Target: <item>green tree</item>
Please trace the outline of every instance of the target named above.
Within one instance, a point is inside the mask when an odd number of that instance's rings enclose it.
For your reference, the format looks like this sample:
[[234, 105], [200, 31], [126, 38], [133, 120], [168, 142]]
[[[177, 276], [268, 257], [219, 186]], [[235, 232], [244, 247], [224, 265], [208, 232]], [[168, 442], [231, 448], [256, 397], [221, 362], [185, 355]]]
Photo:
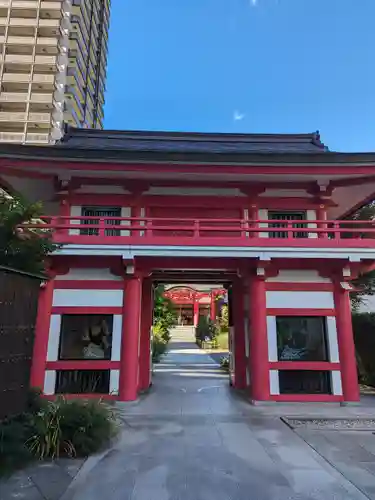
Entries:
[[45, 269], [45, 260], [48, 255], [58, 248], [58, 245], [53, 244], [51, 240], [51, 231], [47, 229], [30, 229], [20, 226], [29, 222], [36, 222], [42, 214], [42, 205], [39, 203], [29, 204], [19, 197], [9, 196], [4, 192], [0, 192], [0, 265], [14, 268], [20, 270], [33, 273], [42, 273]]

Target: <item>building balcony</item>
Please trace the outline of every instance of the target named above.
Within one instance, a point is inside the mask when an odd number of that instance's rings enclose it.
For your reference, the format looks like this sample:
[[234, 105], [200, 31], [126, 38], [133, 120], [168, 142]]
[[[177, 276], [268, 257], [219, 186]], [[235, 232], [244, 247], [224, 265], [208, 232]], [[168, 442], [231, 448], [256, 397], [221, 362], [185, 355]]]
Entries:
[[7, 44], [10, 45], [33, 45], [34, 43], [34, 37], [32, 36], [8, 36], [7, 40]]
[[[38, 0], [0, 0], [0, 8], [6, 8], [11, 7], [14, 9], [21, 9], [24, 11], [32, 12], [38, 9], [39, 4]], [[61, 1], [42, 0], [39, 8], [46, 12], [50, 13], [54, 11], [61, 11]]]
[[14, 54], [9, 54], [5, 55], [5, 63], [11, 63], [18, 64], [23, 65], [21, 64], [31, 65], [33, 62], [33, 57], [32, 55]]
[[[33, 55], [13, 54], [7, 54], [5, 57], [5, 63], [25, 64], [30, 65], [33, 63]], [[35, 55], [35, 64], [56, 64], [57, 60], [55, 55], [50, 56], [40, 55]]]
[[47, 47], [51, 47], [58, 48], [59, 42], [59, 41], [57, 37], [38, 37], [37, 40], [37, 45], [40, 46]]
[[1, 92], [0, 95], [0, 102], [17, 103], [26, 103], [28, 100], [28, 93], [26, 92]]
[[140, 246], [185, 247], [205, 247], [250, 248], [267, 249], [272, 247], [278, 249], [298, 249], [304, 251], [315, 249], [335, 250], [340, 249], [371, 250], [375, 251], [375, 221], [320, 220], [290, 221], [231, 219], [206, 219], [107, 217], [52, 216], [54, 217], [42, 217], [43, 223], [37, 224], [29, 224], [25, 227], [52, 234], [55, 243], [66, 245], [98, 246], [112, 245], [118, 247]]
[[0, 142], [15, 143], [19, 143], [23, 142], [24, 138], [24, 133], [22, 132], [13, 132], [15, 131], [9, 132], [2, 132], [1, 130], [0, 135]]
[[[35, 72], [33, 76], [27, 71], [24, 73], [4, 73], [2, 79], [3, 91], [0, 95], [0, 99], [5, 94], [24, 94], [29, 91], [29, 87], [31, 84], [32, 92], [47, 94], [53, 93], [55, 89], [55, 74], [39, 74]], [[12, 96], [7, 96], [2, 100], [12, 101]], [[23, 101], [23, 97], [14, 97]]]
[[0, 114], [0, 122], [26, 122], [26, 121], [35, 123], [42, 124], [50, 123], [51, 119], [50, 113], [38, 113], [32, 112], [28, 114], [25, 112], [10, 112], [2, 111]]
[[26, 136], [26, 143], [39, 144], [48, 144], [50, 140], [50, 134], [48, 133], [27, 133]]
[[29, 96], [28, 92], [2, 92], [0, 95], [0, 102], [15, 103], [25, 103], [29, 101], [33, 103], [52, 104], [53, 102], [53, 97], [52, 93], [33, 93]]

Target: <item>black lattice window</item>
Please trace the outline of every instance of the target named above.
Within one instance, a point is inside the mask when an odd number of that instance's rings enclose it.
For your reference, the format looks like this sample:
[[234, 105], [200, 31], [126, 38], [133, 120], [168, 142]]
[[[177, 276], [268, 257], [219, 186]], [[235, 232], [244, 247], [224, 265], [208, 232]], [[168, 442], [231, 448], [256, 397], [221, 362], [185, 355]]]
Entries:
[[331, 381], [331, 371], [295, 370], [279, 370], [279, 380], [280, 394], [332, 394]]
[[110, 382], [110, 370], [58, 370], [56, 374], [56, 383], [55, 390], [56, 394], [109, 394]]
[[[269, 223], [269, 228], [283, 228], [287, 227], [287, 221], [296, 220], [306, 220], [306, 212], [298, 212], [288, 211], [284, 212], [274, 211], [268, 211], [268, 219], [278, 221], [274, 223]], [[288, 232], [284, 231], [272, 231], [268, 234], [270, 238], [288, 238]], [[293, 238], [308, 238], [308, 233], [303, 231], [299, 231], [297, 232], [293, 232]], [[292, 224], [292, 228], [307, 228], [307, 223], [299, 223], [297, 222]]]
[[[114, 217], [121, 217], [121, 207], [82, 207], [82, 216], [93, 217], [98, 217], [98, 219], [93, 219], [81, 220], [81, 224], [88, 225], [99, 224], [99, 218]], [[99, 235], [99, 228], [88, 228], [86, 229], [81, 229], [80, 232], [81, 235]], [[120, 236], [120, 229], [105, 229], [105, 236]], [[120, 220], [106, 220], [105, 223], [106, 226], [119, 226], [121, 222]]]
[[281, 316], [276, 318], [277, 331], [278, 361], [302, 361], [306, 362], [317, 361], [329, 361], [328, 347], [326, 327], [326, 317], [303, 317], [295, 316], [291, 317]]

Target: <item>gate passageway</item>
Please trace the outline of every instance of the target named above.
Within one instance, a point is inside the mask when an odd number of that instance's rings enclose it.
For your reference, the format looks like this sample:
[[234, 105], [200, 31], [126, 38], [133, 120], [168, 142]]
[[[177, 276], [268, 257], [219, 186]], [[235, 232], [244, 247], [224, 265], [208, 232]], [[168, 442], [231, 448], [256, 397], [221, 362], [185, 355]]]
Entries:
[[[166, 408], [174, 409], [178, 413], [182, 413], [184, 409], [192, 404], [189, 398], [194, 397], [194, 411], [202, 410], [209, 414], [213, 405], [225, 407], [230, 404], [229, 376], [210, 356], [207, 352], [198, 348], [195, 342], [194, 327], [187, 326], [173, 328], [168, 353], [162, 359], [160, 364], [155, 364], [153, 373], [154, 389], [148, 397], [151, 401], [155, 399], [164, 398], [167, 394]], [[190, 395], [184, 398], [185, 393]]]

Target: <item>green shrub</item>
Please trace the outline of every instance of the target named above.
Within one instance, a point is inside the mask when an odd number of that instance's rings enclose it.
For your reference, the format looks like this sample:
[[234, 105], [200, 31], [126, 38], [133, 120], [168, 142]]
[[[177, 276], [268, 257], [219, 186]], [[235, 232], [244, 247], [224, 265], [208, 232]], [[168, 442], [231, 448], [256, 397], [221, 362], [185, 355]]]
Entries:
[[216, 349], [220, 346], [219, 345], [218, 338], [216, 337], [212, 339], [211, 344], [211, 348]]
[[59, 410], [61, 434], [63, 440], [62, 443], [69, 455], [72, 453], [77, 456], [86, 456], [96, 452], [105, 446], [115, 434], [116, 430], [114, 414], [108, 406], [100, 400], [81, 401], [77, 400], [59, 401]]
[[171, 337], [169, 332], [169, 328], [167, 328], [164, 322], [159, 320], [158, 320], [154, 323], [153, 327], [153, 331], [155, 336], [155, 331], [159, 338], [163, 339], [166, 344], [170, 341]]
[[229, 349], [229, 332], [225, 332], [221, 331], [217, 337], [218, 347], [219, 348], [222, 350], [228, 351]]
[[220, 311], [219, 323], [220, 331], [223, 332], [227, 332], [229, 329], [229, 311], [228, 304], [223, 304]]
[[87, 401], [75, 400], [67, 401], [63, 397], [54, 402], [49, 402], [47, 408], [34, 415], [34, 433], [26, 442], [28, 448], [33, 455], [39, 459], [58, 457], [62, 455], [71, 457], [76, 456], [86, 456], [99, 450], [111, 439], [115, 431], [115, 420], [112, 411], [100, 400], [93, 400]]
[[169, 339], [167, 340], [164, 329], [160, 325], [156, 324], [153, 328], [153, 339], [152, 354], [152, 358], [155, 363], [159, 362], [162, 355], [166, 352]]
[[202, 315], [199, 319], [195, 334], [197, 342], [201, 342], [207, 339], [213, 341], [217, 338], [218, 332], [219, 334], [218, 328], [214, 322], [210, 319]]
[[163, 285], [159, 285], [156, 289], [154, 295], [154, 326], [159, 326], [157, 327], [162, 329], [164, 341], [169, 342], [170, 338], [169, 331], [171, 328], [177, 324], [177, 314], [174, 306], [172, 301], [164, 296], [165, 289]]
[[115, 418], [110, 408], [100, 400], [75, 400], [67, 401], [63, 397], [54, 402], [42, 399], [37, 391], [30, 392], [27, 413], [0, 423], [0, 475], [5, 475], [35, 459], [56, 458], [60, 456], [86, 456], [99, 450], [113, 437], [116, 431]]
[[59, 457], [61, 451], [65, 452], [68, 456], [74, 456], [74, 451], [71, 443], [65, 443], [62, 435], [60, 421], [61, 421], [60, 410], [60, 406], [58, 402], [49, 402], [47, 408], [37, 413], [34, 418], [34, 433], [27, 439], [26, 444], [32, 454], [39, 459], [43, 459], [48, 457], [53, 458]]

